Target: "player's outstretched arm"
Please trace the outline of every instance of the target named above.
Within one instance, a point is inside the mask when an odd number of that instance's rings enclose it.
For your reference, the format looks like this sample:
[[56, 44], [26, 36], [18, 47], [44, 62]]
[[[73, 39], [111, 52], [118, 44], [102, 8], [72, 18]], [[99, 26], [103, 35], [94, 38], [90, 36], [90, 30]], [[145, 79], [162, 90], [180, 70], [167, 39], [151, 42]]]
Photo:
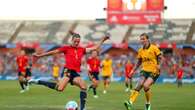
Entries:
[[41, 57], [48, 56], [58, 53], [60, 53], [60, 50], [56, 49], [48, 52], [47, 52], [39, 54], [35, 53], [34, 56], [37, 57]]
[[86, 48], [86, 52], [88, 53], [94, 50], [97, 50], [99, 47], [100, 49], [100, 47], [104, 42], [110, 38], [110, 36], [111, 35], [107, 34], [99, 41], [101, 42], [99, 42], [94, 46], [90, 48]]
[[142, 62], [142, 60], [143, 59], [139, 58], [137, 63], [136, 64], [130, 72], [129, 76], [130, 75], [133, 76], [135, 72], [140, 66]]

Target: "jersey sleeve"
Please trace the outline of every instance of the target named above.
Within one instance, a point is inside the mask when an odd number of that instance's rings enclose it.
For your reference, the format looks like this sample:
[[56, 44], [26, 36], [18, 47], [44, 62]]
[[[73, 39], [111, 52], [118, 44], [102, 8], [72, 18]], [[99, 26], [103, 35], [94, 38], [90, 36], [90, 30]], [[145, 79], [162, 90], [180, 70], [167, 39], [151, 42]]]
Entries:
[[61, 52], [65, 52], [64, 53], [67, 51], [68, 47], [68, 46], [64, 46], [57, 49]]
[[141, 58], [141, 50], [140, 49], [138, 50], [137, 59], [139, 59]]

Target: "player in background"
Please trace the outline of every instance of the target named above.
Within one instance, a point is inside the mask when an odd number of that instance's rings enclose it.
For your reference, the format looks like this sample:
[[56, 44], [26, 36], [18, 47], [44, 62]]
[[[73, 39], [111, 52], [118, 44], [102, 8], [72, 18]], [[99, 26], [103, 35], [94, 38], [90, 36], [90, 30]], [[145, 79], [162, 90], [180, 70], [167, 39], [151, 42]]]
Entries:
[[51, 55], [59, 53], [64, 53], [64, 56], [66, 63], [64, 66], [64, 69], [62, 74], [64, 74], [63, 77], [58, 83], [54, 82], [45, 81], [39, 80], [30, 80], [29, 83], [35, 83], [33, 84], [43, 85], [49, 88], [62, 92], [65, 88], [69, 82], [73, 85], [74, 85], [80, 88], [80, 110], [84, 110], [87, 96], [86, 90], [87, 88], [86, 84], [79, 74], [81, 65], [81, 60], [82, 58], [85, 54], [97, 49], [103, 44], [103, 42], [110, 38], [107, 35], [101, 39], [99, 43], [94, 46], [90, 48], [86, 48], [79, 46], [80, 40], [80, 35], [76, 33], [72, 32], [71, 31], [72, 36], [71, 43], [70, 45], [66, 45], [54, 50], [40, 54], [35, 54], [35, 56], [39, 58], [42, 57]]
[[55, 61], [52, 67], [52, 75], [55, 81], [58, 82], [59, 81], [60, 67]]
[[157, 46], [150, 43], [149, 36], [145, 33], [144, 33], [140, 35], [140, 41], [143, 46], [143, 47], [138, 50], [138, 56], [137, 54], [138, 61], [136, 65], [135, 65], [130, 73], [131, 74], [133, 74], [140, 66], [141, 65], [142, 67], [140, 73], [141, 75], [139, 80], [135, 88], [131, 93], [129, 99], [124, 103], [127, 110], [131, 110], [133, 109], [133, 105], [138, 96], [141, 89], [143, 88], [145, 93], [146, 102], [145, 103], [145, 110], [150, 110], [151, 108], [151, 103], [150, 105], [151, 99], [151, 88], [150, 88], [155, 82], [159, 76], [160, 74], [160, 60], [163, 58], [161, 52]]
[[127, 91], [132, 90], [133, 85], [132, 84], [132, 78], [133, 74], [130, 74], [131, 70], [133, 69], [133, 65], [130, 60], [128, 60], [125, 65], [125, 88], [126, 86], [125, 92], [129, 92]]
[[109, 86], [112, 74], [113, 70], [112, 69], [112, 60], [108, 54], [107, 55], [106, 53], [105, 58], [102, 62], [101, 67], [102, 65], [102, 75], [104, 87], [103, 93], [106, 94], [107, 93], [107, 89]]
[[87, 60], [88, 68], [88, 75], [90, 79], [92, 82], [92, 83], [89, 87], [88, 89], [91, 90], [89, 89], [93, 89], [93, 92], [94, 98], [98, 98], [97, 92], [96, 89], [98, 87], [99, 81], [99, 77], [100, 63], [100, 59], [98, 57], [98, 52], [99, 51], [95, 50], [93, 51], [92, 52], [91, 57]]
[[28, 55], [27, 57], [26, 53], [24, 49], [21, 49], [18, 56], [17, 55], [16, 61], [18, 69], [18, 77], [19, 83], [21, 87], [21, 89], [20, 93], [22, 93], [26, 91], [24, 90], [28, 90], [27, 78], [28, 76], [27, 72], [28, 60]]
[[177, 88], [182, 87], [182, 83], [183, 73], [183, 69], [181, 65], [181, 63], [178, 67], [177, 72], [177, 87], [179, 87]]

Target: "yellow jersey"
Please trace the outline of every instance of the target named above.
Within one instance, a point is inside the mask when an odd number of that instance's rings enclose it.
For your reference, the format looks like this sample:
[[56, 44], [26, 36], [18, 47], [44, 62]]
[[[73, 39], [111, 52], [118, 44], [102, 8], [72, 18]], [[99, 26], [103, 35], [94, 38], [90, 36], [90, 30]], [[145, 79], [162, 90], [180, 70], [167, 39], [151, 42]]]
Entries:
[[159, 74], [159, 70], [157, 68], [157, 64], [158, 66], [157, 61], [157, 56], [161, 54], [161, 52], [157, 46], [152, 44], [150, 44], [149, 48], [146, 49], [142, 48], [139, 49], [138, 52], [137, 58], [140, 59], [141, 57], [142, 61], [142, 65], [141, 63], [142, 69], [143, 70], [149, 72], [151, 72], [155, 74]]
[[103, 60], [102, 63], [102, 67], [103, 65], [102, 70], [102, 76], [111, 76], [112, 74], [112, 60], [110, 59], [108, 60]]
[[53, 66], [53, 77], [59, 77], [59, 70], [60, 70], [59, 66]]

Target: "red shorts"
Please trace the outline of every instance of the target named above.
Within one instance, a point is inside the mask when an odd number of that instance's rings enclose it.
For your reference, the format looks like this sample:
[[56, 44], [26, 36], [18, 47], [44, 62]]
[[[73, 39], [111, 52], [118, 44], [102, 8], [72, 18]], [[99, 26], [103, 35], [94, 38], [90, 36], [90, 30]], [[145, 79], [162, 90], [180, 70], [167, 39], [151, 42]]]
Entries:
[[126, 73], [125, 74], [125, 78], [131, 78], [132, 76], [130, 74]]

